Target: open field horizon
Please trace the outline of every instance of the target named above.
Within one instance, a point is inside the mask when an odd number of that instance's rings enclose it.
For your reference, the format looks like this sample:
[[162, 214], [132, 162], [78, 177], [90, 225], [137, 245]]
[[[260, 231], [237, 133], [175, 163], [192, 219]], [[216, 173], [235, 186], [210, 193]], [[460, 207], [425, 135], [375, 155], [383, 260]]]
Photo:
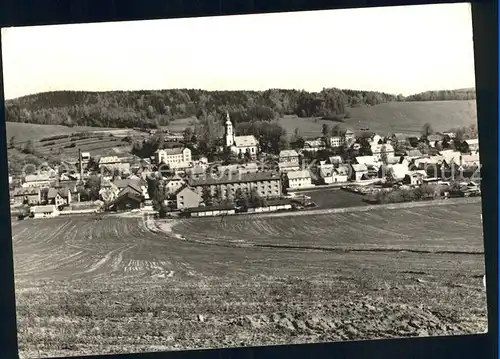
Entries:
[[[297, 343], [339, 340], [475, 333], [485, 330], [487, 321], [485, 296], [482, 280], [484, 261], [480, 203], [468, 204], [321, 215], [271, 218], [233, 217], [178, 221], [170, 235], [155, 229], [144, 219], [107, 216], [100, 220], [90, 217], [13, 221], [13, 233], [17, 306], [21, 357], [95, 354], [229, 346]], [[311, 244], [326, 247], [358, 249], [351, 252], [311, 249]], [[426, 249], [429, 253], [413, 253], [417, 248]]]

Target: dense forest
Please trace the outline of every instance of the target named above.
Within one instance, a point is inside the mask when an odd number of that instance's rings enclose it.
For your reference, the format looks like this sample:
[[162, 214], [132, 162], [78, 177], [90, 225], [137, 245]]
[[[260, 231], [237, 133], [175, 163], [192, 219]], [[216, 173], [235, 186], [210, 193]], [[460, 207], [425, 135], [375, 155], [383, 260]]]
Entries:
[[370, 106], [388, 102], [403, 101], [467, 100], [475, 99], [475, 89], [468, 89], [445, 91], [431, 91], [406, 97], [378, 92], [336, 89], [330, 88], [317, 92], [310, 92], [294, 90], [272, 89], [265, 91], [210, 91], [191, 89], [179, 89], [152, 91], [122, 91], [100, 92], [67, 91], [49, 92], [26, 96], [6, 101], [6, 120], [12, 122], [74, 126], [82, 126], [131, 128], [135, 127], [150, 128], [167, 125], [173, 119], [192, 117], [201, 118], [211, 114], [218, 118], [228, 110], [237, 123], [260, 121], [268, 121], [287, 115], [296, 115], [300, 117], [326, 117], [340, 120], [349, 116], [349, 108], [359, 106]]

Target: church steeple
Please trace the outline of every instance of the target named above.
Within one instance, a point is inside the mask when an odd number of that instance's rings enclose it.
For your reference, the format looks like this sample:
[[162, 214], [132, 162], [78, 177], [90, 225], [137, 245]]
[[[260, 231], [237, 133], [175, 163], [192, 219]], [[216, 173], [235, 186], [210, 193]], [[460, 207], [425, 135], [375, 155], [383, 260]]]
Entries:
[[234, 132], [232, 123], [230, 119], [229, 113], [230, 112], [226, 111], [226, 115], [225, 132], [225, 143], [226, 147], [230, 147], [234, 145]]

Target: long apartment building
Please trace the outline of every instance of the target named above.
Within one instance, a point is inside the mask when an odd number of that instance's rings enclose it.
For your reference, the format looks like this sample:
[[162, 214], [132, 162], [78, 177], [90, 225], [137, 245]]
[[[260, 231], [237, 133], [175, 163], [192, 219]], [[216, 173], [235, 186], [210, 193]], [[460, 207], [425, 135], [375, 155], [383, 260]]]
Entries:
[[240, 173], [230, 173], [219, 175], [207, 175], [203, 178], [189, 178], [188, 185], [198, 194], [202, 195], [204, 188], [208, 188], [213, 197], [218, 193], [223, 199], [228, 199], [236, 195], [237, 191], [241, 190], [244, 195], [248, 195], [254, 190], [261, 198], [279, 198], [282, 194], [282, 182], [279, 174], [275, 172]]

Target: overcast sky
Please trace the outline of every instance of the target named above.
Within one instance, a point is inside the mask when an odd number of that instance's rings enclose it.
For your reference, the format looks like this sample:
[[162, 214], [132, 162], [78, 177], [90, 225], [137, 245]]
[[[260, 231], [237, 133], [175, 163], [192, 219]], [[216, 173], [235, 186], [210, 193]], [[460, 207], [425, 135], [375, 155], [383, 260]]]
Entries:
[[380, 91], [405, 95], [430, 90], [465, 88], [475, 85], [473, 55], [472, 24], [469, 4], [439, 5], [324, 11], [221, 17], [14, 28], [2, 29], [2, 49], [5, 95], [6, 99], [39, 92], [62, 90], [87, 90], [92, 91], [181, 88], [199, 88], [209, 90], [261, 90], [271, 88], [291, 88], [318, 91], [325, 87], [332, 87]]

